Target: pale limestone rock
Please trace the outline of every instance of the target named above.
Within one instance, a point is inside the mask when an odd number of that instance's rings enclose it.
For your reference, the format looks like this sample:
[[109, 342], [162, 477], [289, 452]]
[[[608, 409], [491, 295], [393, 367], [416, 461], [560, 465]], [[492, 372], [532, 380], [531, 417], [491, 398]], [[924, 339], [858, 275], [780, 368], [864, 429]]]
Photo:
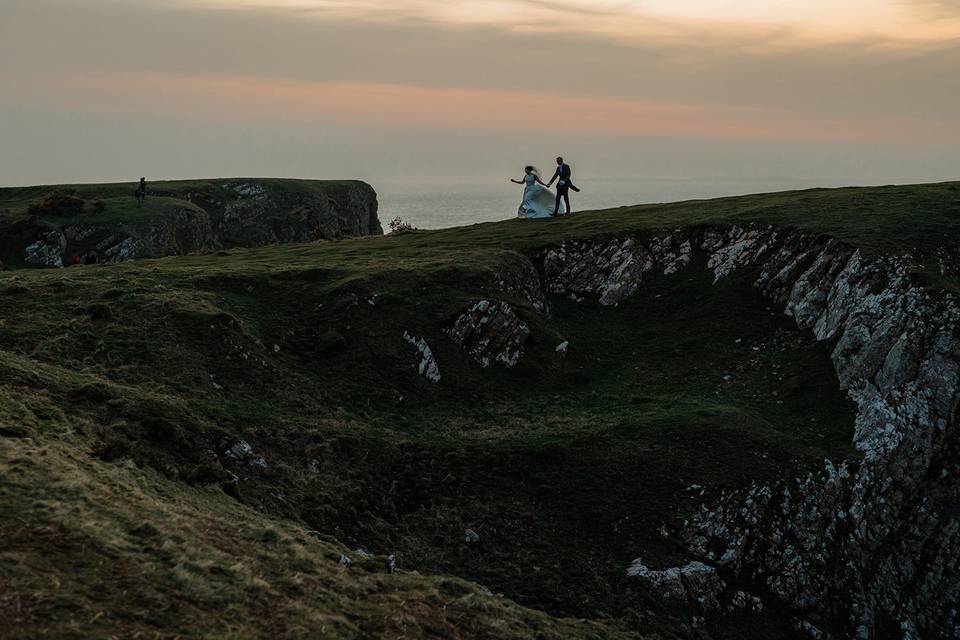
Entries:
[[664, 275], [672, 275], [687, 267], [691, 261], [693, 248], [690, 239], [683, 236], [682, 232], [678, 231], [670, 235], [655, 237], [650, 241], [649, 249], [656, 261], [658, 266]]
[[441, 376], [437, 362], [433, 355], [432, 351], [424, 338], [417, 338], [408, 332], [404, 332], [404, 340], [416, 348], [420, 359], [417, 364], [418, 373], [432, 383], [436, 384], [441, 380]]
[[577, 295], [584, 294], [598, 294], [601, 305], [614, 306], [636, 293], [643, 274], [653, 268], [655, 261], [651, 252], [633, 237], [611, 239], [604, 242], [576, 241], [564, 242], [560, 247], [546, 251], [543, 261], [548, 290], [552, 293]]

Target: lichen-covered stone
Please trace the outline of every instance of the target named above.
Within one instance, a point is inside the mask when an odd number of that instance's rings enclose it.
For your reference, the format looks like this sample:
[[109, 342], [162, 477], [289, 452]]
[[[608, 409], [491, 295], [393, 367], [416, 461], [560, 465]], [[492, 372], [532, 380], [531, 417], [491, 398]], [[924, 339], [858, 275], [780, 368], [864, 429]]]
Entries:
[[692, 561], [681, 567], [673, 567], [661, 570], [651, 570], [639, 558], [633, 562], [627, 570], [627, 575], [642, 580], [652, 594], [664, 601], [675, 604], [690, 604], [704, 611], [715, 611], [718, 607], [718, 596], [725, 586], [715, 568], [698, 561]]
[[501, 293], [519, 297], [525, 300], [536, 310], [545, 314], [548, 310], [540, 277], [531, 261], [525, 256], [516, 252], [507, 252], [504, 257], [503, 263], [496, 276], [497, 287]]
[[24, 263], [31, 266], [52, 267], [64, 267], [63, 251], [67, 244], [65, 236], [57, 231], [49, 231], [42, 234], [33, 242], [25, 248]]
[[525, 343], [530, 335], [530, 330], [526, 323], [521, 320], [510, 305], [502, 301], [480, 300], [460, 315], [445, 332], [458, 346], [484, 367], [499, 365], [509, 368], [514, 366], [521, 360]]
[[656, 236], [650, 240], [649, 248], [657, 263], [657, 268], [662, 270], [663, 275], [670, 275], [676, 273], [689, 265], [692, 257], [693, 248], [690, 239], [684, 236], [680, 231], [671, 234]]
[[714, 272], [716, 281], [722, 279], [736, 268], [748, 264], [758, 256], [764, 254], [772, 241], [776, 238], [776, 234], [764, 229], [756, 228], [744, 229], [740, 227], [733, 227], [724, 234], [716, 231], [705, 234], [702, 247], [708, 250], [710, 255], [708, 265]]
[[634, 237], [612, 239], [604, 242], [582, 241], [570, 241], [562, 243], [559, 247], [547, 250], [543, 259], [544, 271], [547, 281], [547, 288], [551, 293], [581, 295], [590, 294], [597, 295], [601, 304], [608, 306], [615, 306], [636, 292], [643, 274], [653, 268], [655, 261], [650, 251]]

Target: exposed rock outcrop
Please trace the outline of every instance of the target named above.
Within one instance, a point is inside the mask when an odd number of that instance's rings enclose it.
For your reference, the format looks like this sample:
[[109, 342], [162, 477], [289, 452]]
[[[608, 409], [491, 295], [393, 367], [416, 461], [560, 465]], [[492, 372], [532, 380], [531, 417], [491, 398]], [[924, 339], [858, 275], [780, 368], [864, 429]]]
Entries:
[[484, 367], [498, 365], [509, 368], [514, 366], [521, 360], [524, 346], [530, 335], [530, 330], [526, 323], [521, 320], [510, 305], [502, 301], [480, 300], [459, 316], [445, 332], [450, 338], [476, 361]]
[[63, 252], [68, 243], [63, 234], [57, 231], [49, 231], [40, 234], [38, 238], [25, 247], [23, 262], [29, 266], [60, 267], [64, 266]]
[[506, 294], [516, 296], [525, 300], [536, 310], [542, 313], [546, 313], [548, 309], [540, 276], [529, 259], [525, 256], [516, 252], [507, 252], [504, 257], [503, 263], [496, 276], [497, 285], [500, 292]]
[[568, 241], [555, 248], [548, 249], [543, 256], [543, 266], [548, 292], [560, 294], [598, 295], [601, 305], [614, 306], [635, 293], [644, 273], [652, 269], [655, 261], [651, 252], [635, 238], [627, 237], [598, 242], [590, 241]]
[[693, 561], [681, 567], [673, 567], [662, 570], [651, 570], [638, 559], [633, 562], [627, 570], [627, 575], [643, 580], [649, 589], [667, 603], [692, 605], [706, 612], [715, 611], [718, 607], [718, 594], [723, 590], [724, 585], [715, 568], [698, 561]]
[[665, 235], [658, 235], [651, 238], [649, 248], [656, 261], [657, 265], [664, 275], [670, 275], [688, 266], [691, 260], [693, 248], [690, 239], [684, 236], [683, 232], [678, 231]]
[[[865, 258], [860, 252], [829, 237], [756, 226], [715, 229], [643, 239], [630, 237], [568, 243], [541, 253], [550, 292], [597, 294], [602, 304], [615, 304], [634, 294], [644, 273], [654, 268], [670, 274], [688, 264], [693, 246], [703, 250], [717, 282], [740, 268], [755, 274], [755, 286], [784, 306], [784, 311], [821, 340], [835, 340], [832, 358], [839, 381], [858, 407], [854, 443], [864, 456], [857, 464], [827, 462], [822, 473], [730, 493], [689, 520], [684, 535], [693, 553], [718, 565], [721, 575], [752, 584], [799, 612], [810, 612], [847, 637], [960, 638], [960, 517], [955, 506], [960, 498], [960, 444], [956, 428], [960, 399], [960, 307], [951, 295], [933, 296], [910, 279], [910, 257]], [[630, 572], [672, 593], [687, 593], [680, 569], [657, 573], [635, 563]], [[803, 620], [799, 625], [821, 632]]]
[[907, 637], [958, 637], [956, 604], [960, 599], [960, 523], [954, 506], [958, 497], [956, 420], [960, 393], [960, 309], [951, 295], [936, 299], [910, 280], [908, 258], [863, 259], [861, 254], [831, 239], [796, 233], [779, 240], [771, 229], [734, 229], [705, 244], [719, 269], [734, 254], [739, 265], [758, 267], [757, 287], [785, 303], [787, 312], [819, 338], [837, 340], [832, 359], [841, 383], [859, 407], [854, 439], [865, 458], [856, 469], [828, 464], [822, 475], [729, 495], [716, 508], [706, 509], [691, 522], [688, 535], [695, 551], [722, 558], [729, 570], [761, 582], [790, 606], [838, 617], [854, 637], [870, 638], [877, 634]]
[[419, 338], [405, 331], [403, 337], [406, 342], [415, 347], [418, 353], [418, 360], [416, 366], [418, 373], [432, 383], [436, 384], [441, 380], [441, 376], [437, 362], [430, 347], [424, 338]]
[[[362, 182], [340, 183], [322, 183], [322, 193], [287, 189], [278, 189], [252, 182], [226, 185], [239, 197], [223, 205], [222, 214], [211, 219], [212, 234], [227, 246], [257, 246], [269, 244], [304, 242], [348, 236], [379, 235], [382, 231], [377, 215], [376, 194], [370, 186]], [[197, 202], [203, 202], [202, 197], [196, 197]]]

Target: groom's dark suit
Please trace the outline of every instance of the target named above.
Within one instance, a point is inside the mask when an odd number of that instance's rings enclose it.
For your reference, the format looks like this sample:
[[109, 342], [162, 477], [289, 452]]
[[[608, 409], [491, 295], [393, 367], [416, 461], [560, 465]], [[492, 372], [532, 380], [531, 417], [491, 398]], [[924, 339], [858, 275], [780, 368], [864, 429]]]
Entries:
[[570, 165], [563, 163], [557, 166], [557, 170], [549, 182], [551, 184], [558, 179], [557, 185], [556, 200], [554, 216], [558, 215], [561, 201], [562, 198], [566, 204], [567, 212], [570, 213], [569, 194], [569, 190], [580, 191], [571, 182], [572, 171]]
[[555, 180], [559, 179], [558, 188], [573, 188], [576, 190], [572, 185], [570, 181], [572, 174], [571, 168], [568, 164], [564, 163], [557, 166], [557, 170], [549, 182], [551, 183]]

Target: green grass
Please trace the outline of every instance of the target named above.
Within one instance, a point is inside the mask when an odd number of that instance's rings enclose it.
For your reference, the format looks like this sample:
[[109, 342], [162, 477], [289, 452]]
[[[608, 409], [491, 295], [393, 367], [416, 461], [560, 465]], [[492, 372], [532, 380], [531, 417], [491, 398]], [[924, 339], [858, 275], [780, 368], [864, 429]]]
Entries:
[[[532, 633], [544, 638], [641, 638], [640, 634], [622, 633], [599, 624], [554, 619], [481, 592], [476, 586], [454, 578], [426, 578], [410, 574], [388, 574], [384, 556], [365, 559], [336, 543], [309, 535], [301, 525], [270, 518], [224, 498], [220, 491], [187, 486], [131, 464], [107, 465], [85, 454], [83, 444], [71, 438], [0, 439], [0, 534], [5, 542], [0, 553], [0, 614], [4, 619], [3, 638], [179, 637], [236, 639], [262, 637], [313, 638], [428, 637], [525, 639]], [[349, 567], [339, 564], [344, 552], [356, 560]]]
[[[417, 239], [404, 241], [404, 248], [411, 250], [423, 249], [445, 253], [467, 247], [526, 249], [570, 237], [691, 225], [765, 223], [833, 235], [870, 253], [897, 253], [907, 250], [929, 252], [945, 245], [952, 245], [960, 235], [960, 182], [860, 188], [818, 189], [661, 204], [637, 205], [580, 215], [561, 221], [489, 223], [451, 230], [417, 233]], [[227, 179], [149, 182], [150, 193], [186, 202], [186, 194], [201, 192], [222, 197], [232, 197], [224, 185], [255, 181], [278, 191], [300, 190], [321, 192], [325, 188], [350, 185], [351, 181], [323, 181], [235, 178]], [[53, 190], [85, 197], [125, 200], [123, 211], [128, 213], [136, 183], [60, 185], [0, 189], [0, 217], [21, 214], [28, 206]]]
[[[622, 574], [634, 557], [660, 567], [688, 559], [679, 541], [658, 531], [675, 531], [697, 507], [723, 490], [819, 469], [823, 459], [856, 459], [852, 446], [853, 408], [840, 391], [829, 361], [829, 348], [798, 330], [740, 274], [714, 285], [701, 256], [679, 275], [650, 277], [636, 296], [615, 309], [553, 297], [549, 316], [539, 314], [524, 300], [505, 295], [534, 330], [524, 360], [515, 370], [480, 369], [443, 336], [442, 330], [470, 301], [497, 295], [496, 275], [532, 249], [570, 238], [720, 223], [768, 222], [836, 235], [872, 253], [932, 252], [957, 231], [957, 187], [948, 184], [856, 190], [815, 191], [622, 209], [542, 222], [517, 221], [326, 243], [281, 246], [98, 267], [0, 273], [0, 418], [28, 432], [29, 439], [0, 437], [0, 464], [9, 478], [0, 494], [4, 540], [1, 611], [19, 616], [21, 635], [150, 632], [253, 637], [280, 623], [316, 635], [328, 622], [343, 638], [391, 632], [432, 638], [452, 624], [466, 637], [612, 637], [627, 630], [689, 638], [677, 618]], [[444, 379], [434, 387], [416, 375], [404, 331], [428, 337]], [[241, 437], [269, 462], [266, 470], [228, 461], [221, 453]], [[747, 637], [793, 637], [774, 608], [752, 623]], [[330, 559], [341, 551], [334, 541], [375, 552], [380, 558], [345, 570]], [[742, 619], [710, 620], [715, 638], [745, 637]], [[530, 609], [479, 594], [476, 588], [439, 574], [475, 581]], [[383, 574], [383, 556], [396, 552], [402, 574]], [[580, 625], [531, 611], [592, 620], [602, 626]], [[553, 350], [562, 339], [573, 345], [564, 361]], [[463, 542], [467, 527], [481, 534], [480, 543]], [[328, 542], [306, 540], [306, 529], [320, 531]], [[159, 580], [142, 577], [160, 568]]]

